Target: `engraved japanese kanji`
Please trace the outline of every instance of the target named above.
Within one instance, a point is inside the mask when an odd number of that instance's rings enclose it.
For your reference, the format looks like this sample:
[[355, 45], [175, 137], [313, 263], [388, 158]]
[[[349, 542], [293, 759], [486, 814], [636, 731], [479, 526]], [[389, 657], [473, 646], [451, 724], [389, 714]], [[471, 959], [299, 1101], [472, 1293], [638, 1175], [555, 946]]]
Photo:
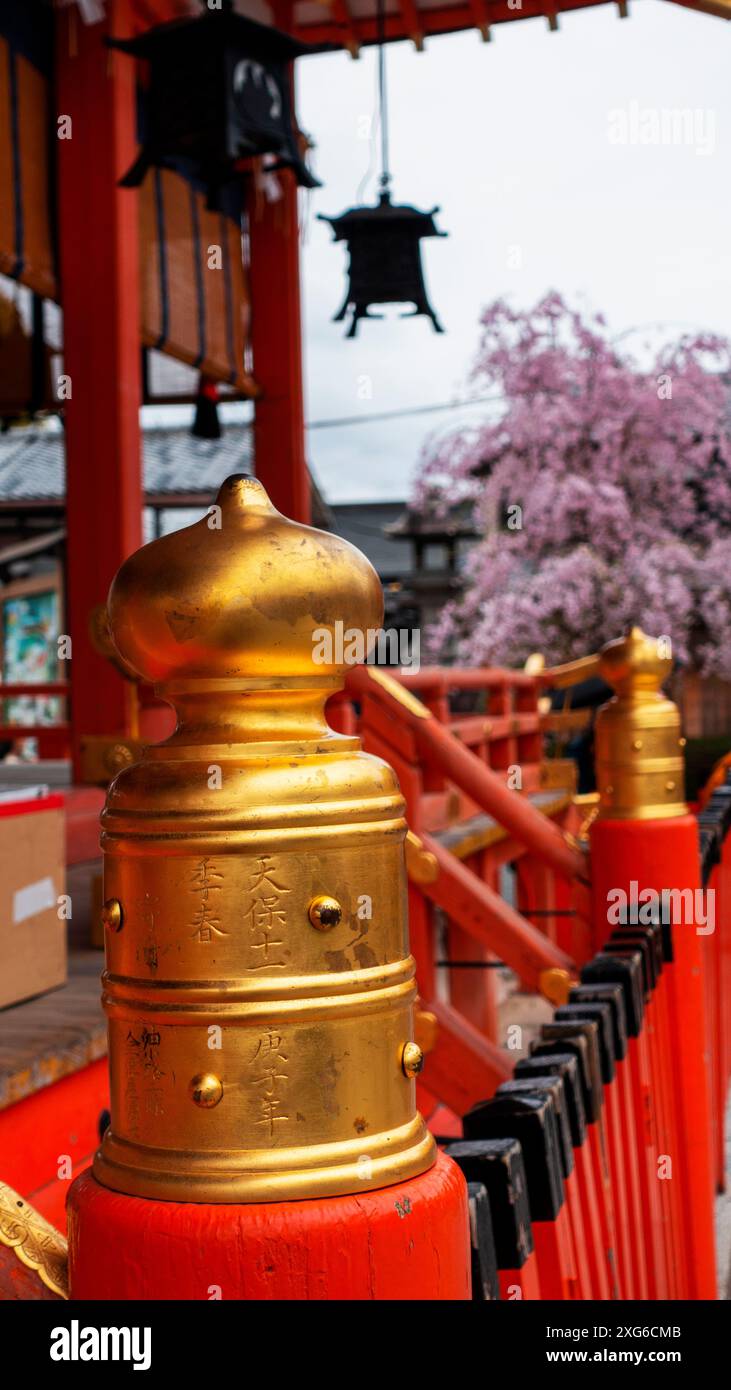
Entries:
[[221, 892], [222, 874], [209, 858], [203, 858], [194, 868], [191, 878], [191, 892], [198, 897], [192, 922], [193, 930], [191, 934], [202, 944], [209, 944], [214, 934], [222, 938], [230, 934], [221, 928], [214, 895]]
[[251, 950], [255, 957], [251, 969], [257, 969], [269, 966], [284, 968], [283, 949], [285, 945], [284, 932], [287, 924], [286, 911], [281, 898], [290, 891], [275, 879], [276, 867], [271, 856], [263, 855], [258, 858], [248, 889], [252, 901], [246, 915]]
[[260, 1117], [255, 1123], [265, 1127], [270, 1140], [276, 1141], [276, 1125], [286, 1121], [290, 1117], [282, 1109], [288, 1074], [285, 1069], [288, 1059], [282, 1034], [273, 1029], [267, 1029], [259, 1037], [250, 1060], [250, 1066], [254, 1073], [252, 1079], [254, 1086], [261, 1088], [258, 1103]]

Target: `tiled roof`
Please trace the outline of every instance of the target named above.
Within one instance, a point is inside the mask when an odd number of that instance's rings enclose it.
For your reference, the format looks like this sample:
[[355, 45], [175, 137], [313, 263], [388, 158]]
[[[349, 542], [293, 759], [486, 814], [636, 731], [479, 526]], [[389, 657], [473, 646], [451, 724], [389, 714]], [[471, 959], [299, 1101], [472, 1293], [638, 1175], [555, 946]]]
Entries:
[[[188, 428], [148, 427], [143, 431], [143, 461], [145, 494], [149, 495], [214, 494], [222, 481], [231, 473], [252, 471], [252, 441], [250, 428], [244, 425], [223, 426], [221, 439], [212, 441], [193, 438]], [[49, 500], [63, 499], [65, 491], [64, 433], [19, 427], [0, 434], [0, 501]], [[104, 467], [104, 459], [99, 459], [99, 466]]]
[[387, 536], [392, 537], [421, 537], [426, 540], [435, 539], [475, 539], [478, 535], [473, 520], [474, 504], [468, 500], [451, 507], [444, 515], [431, 515], [420, 513], [411, 507], [405, 506], [396, 520], [387, 527]]

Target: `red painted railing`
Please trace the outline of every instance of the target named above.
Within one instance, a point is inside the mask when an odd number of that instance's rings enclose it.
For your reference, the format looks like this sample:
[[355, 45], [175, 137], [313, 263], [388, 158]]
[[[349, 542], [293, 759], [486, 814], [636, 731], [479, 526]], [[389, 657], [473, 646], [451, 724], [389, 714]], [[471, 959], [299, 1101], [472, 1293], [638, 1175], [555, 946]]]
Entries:
[[[701, 867], [695, 818], [681, 814], [666, 821], [598, 819], [590, 828], [593, 865], [589, 884], [586, 812], [574, 799], [567, 765], [558, 762], [547, 780], [543, 731], [556, 729], [557, 714], [544, 716], [538, 703], [551, 677], [501, 671], [423, 671], [397, 677], [376, 668], [356, 668], [328, 710], [332, 726], [361, 735], [364, 747], [394, 766], [406, 801], [411, 943], [417, 964], [422, 1040], [428, 1049], [426, 1085], [419, 1084], [419, 1104], [439, 1133], [465, 1134], [471, 1145], [449, 1149], [470, 1180], [490, 1182], [491, 1142], [524, 1143], [522, 1181], [532, 1199], [536, 1143], [527, 1126], [541, 1104], [555, 1116], [567, 1115], [569, 1094], [581, 1098], [583, 1120], [570, 1129], [571, 1155], [565, 1149], [566, 1126], [545, 1120], [539, 1186], [554, 1165], [556, 1211], [532, 1216], [522, 1231], [522, 1257], [499, 1271], [503, 1296], [578, 1298], [709, 1298], [715, 1289], [711, 1186], [723, 1184], [723, 1112], [731, 1066], [731, 944], [727, 907], [731, 897], [731, 786], [717, 789], [701, 816], [701, 828], [717, 857], [703, 857], [708, 890], [716, 894], [715, 930], [701, 937], [675, 921], [668, 935], [655, 924], [628, 922], [611, 930], [606, 906], [612, 891], [642, 875], [656, 888], [695, 888]], [[516, 1063], [498, 1025], [495, 964], [509, 965], [526, 991], [547, 994], [533, 1052]], [[0, 696], [66, 693], [62, 687], [0, 687]], [[507, 865], [515, 872], [514, 891], [505, 893]], [[459, 708], [469, 692], [479, 708]]]
[[[546, 972], [572, 970], [571, 944], [577, 937], [575, 891], [585, 896], [586, 858], [564, 833], [574, 814], [567, 780], [563, 795], [542, 788], [543, 740], [540, 679], [522, 672], [432, 668], [396, 675], [370, 666], [349, 671], [345, 694], [330, 703], [328, 715], [335, 728], [360, 734], [365, 748], [389, 761], [399, 777], [412, 839], [406, 855], [410, 870], [410, 930], [422, 1007], [437, 1018], [436, 1041], [428, 1060], [431, 1095], [460, 1114], [509, 1075], [512, 1067], [498, 1036], [496, 964], [503, 962], [514, 970], [524, 988], [537, 990]], [[518, 895], [527, 913], [508, 903], [500, 892], [501, 869], [518, 864]], [[553, 820], [530, 800], [543, 789], [545, 802], [553, 801]], [[480, 709], [459, 710], [466, 693]], [[456, 854], [449, 844], [454, 835], [463, 839]]]
[[[565, 796], [539, 808], [535, 794], [541, 787], [543, 729], [559, 730], [561, 715], [542, 716], [538, 701], [551, 682], [550, 673], [430, 671], [394, 677], [372, 667], [350, 671], [345, 696], [333, 712], [333, 724], [360, 733], [365, 747], [394, 766], [405, 797], [409, 827], [410, 927], [422, 1007], [436, 1019], [419, 1103], [441, 1131], [455, 1133], [453, 1115], [461, 1116], [470, 1140], [521, 1134], [520, 1089], [512, 1091], [513, 1064], [497, 1026], [495, 958], [513, 968], [525, 990], [544, 992], [567, 1003], [543, 1024], [537, 1052], [515, 1072], [526, 1090], [572, 1055], [594, 1057], [587, 1139], [575, 1145], [575, 1173], [563, 1172], [566, 1201], [552, 1221], [533, 1226], [541, 1297], [706, 1298], [714, 1295], [711, 1169], [719, 1186], [723, 1180], [723, 1115], [731, 1067], [731, 945], [725, 908], [731, 897], [731, 851], [724, 843], [708, 885], [716, 894], [716, 928], [702, 937], [678, 920], [661, 942], [660, 927], [631, 921], [612, 930], [606, 909], [612, 890], [642, 876], [657, 890], [696, 884], [699, 872], [696, 822], [689, 816], [659, 822], [603, 820], [590, 828], [595, 870], [589, 885], [588, 856], [573, 837], [584, 817], [565, 783]], [[515, 906], [499, 893], [504, 866], [516, 870]], [[458, 710], [464, 691], [479, 692], [479, 712]], [[454, 1155], [477, 1181], [474, 1152]], [[512, 1269], [509, 1277], [534, 1295], [536, 1284]], [[672, 1039], [686, 1039], [679, 1053]]]

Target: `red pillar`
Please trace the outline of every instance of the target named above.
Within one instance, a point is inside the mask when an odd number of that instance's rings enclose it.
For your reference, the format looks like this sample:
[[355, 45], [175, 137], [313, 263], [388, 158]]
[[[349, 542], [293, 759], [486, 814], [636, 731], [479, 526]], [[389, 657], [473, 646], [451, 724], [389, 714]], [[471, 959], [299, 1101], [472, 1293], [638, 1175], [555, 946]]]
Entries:
[[470, 1296], [470, 1238], [465, 1181], [457, 1166], [441, 1152], [434, 1166], [420, 1176], [383, 1189], [339, 1197], [250, 1205], [161, 1202], [119, 1194], [100, 1185], [88, 1170], [77, 1179], [68, 1193], [70, 1299], [214, 1300], [467, 1300]]
[[270, 203], [251, 180], [249, 201], [250, 285], [252, 308], [253, 373], [263, 393], [255, 404], [254, 439], [256, 473], [279, 512], [308, 525], [311, 519], [310, 484], [305, 455], [297, 188], [293, 171], [284, 168], [275, 174], [283, 196]]
[[[689, 1263], [687, 1274], [691, 1299], [714, 1299], [716, 1287], [713, 1213], [713, 1166], [711, 1112], [701, 940], [693, 923], [673, 923], [673, 961], [664, 966], [659, 987], [667, 992], [670, 1039], [674, 1054], [666, 1059], [677, 1113], [676, 1138], [680, 1151], [673, 1155], [673, 1179], [680, 1189], [678, 1208], [683, 1213]], [[614, 820], [597, 819], [591, 828], [592, 878], [597, 948], [607, 934], [607, 904], [616, 900], [608, 895], [621, 887], [630, 899], [633, 880], [640, 887], [635, 891], [698, 888], [700, 881], [697, 821], [689, 814], [666, 819]]]
[[140, 373], [137, 195], [116, 185], [131, 162], [137, 150], [135, 122], [135, 67], [125, 55], [111, 52], [104, 44], [105, 35], [128, 36], [133, 32], [131, 0], [108, 0], [104, 22], [84, 25], [75, 6], [57, 16], [56, 71], [57, 115], [71, 118], [71, 138], [58, 140], [58, 213], [61, 291], [64, 316], [64, 373], [70, 378], [72, 395], [65, 403], [67, 518], [67, 622], [73, 645], [70, 668], [74, 777], [80, 780], [80, 740], [83, 735], [131, 733], [123, 680], [105, 659], [94, 653], [89, 637], [89, 615], [94, 606], [105, 601], [110, 581], [123, 560], [141, 544], [142, 498], [139, 431]]

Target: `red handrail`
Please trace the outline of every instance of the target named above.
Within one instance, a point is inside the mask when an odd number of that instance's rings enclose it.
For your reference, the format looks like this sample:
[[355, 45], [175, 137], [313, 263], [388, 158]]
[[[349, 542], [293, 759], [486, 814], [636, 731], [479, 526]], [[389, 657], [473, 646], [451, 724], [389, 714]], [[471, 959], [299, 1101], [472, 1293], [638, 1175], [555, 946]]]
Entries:
[[391, 715], [410, 730], [426, 759], [452, 780], [485, 812], [490, 815], [518, 841], [545, 863], [570, 879], [587, 880], [586, 863], [583, 853], [567, 841], [560, 829], [522, 796], [508, 789], [500, 776], [460, 743], [431, 713], [426, 707], [412, 697], [405, 699], [390, 688], [377, 668], [361, 666], [348, 672], [348, 688], [360, 694], [376, 698]]

